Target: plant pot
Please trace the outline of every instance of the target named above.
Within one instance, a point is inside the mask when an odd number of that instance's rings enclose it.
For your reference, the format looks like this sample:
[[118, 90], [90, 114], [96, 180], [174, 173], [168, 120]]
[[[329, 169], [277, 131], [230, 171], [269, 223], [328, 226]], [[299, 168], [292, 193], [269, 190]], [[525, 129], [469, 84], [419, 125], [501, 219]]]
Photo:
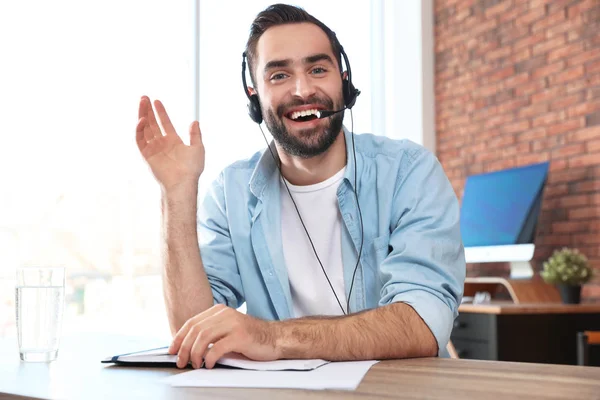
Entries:
[[581, 299], [581, 285], [575, 285], [577, 286], [569, 285], [558, 285], [558, 287], [562, 301], [566, 304], [579, 304]]

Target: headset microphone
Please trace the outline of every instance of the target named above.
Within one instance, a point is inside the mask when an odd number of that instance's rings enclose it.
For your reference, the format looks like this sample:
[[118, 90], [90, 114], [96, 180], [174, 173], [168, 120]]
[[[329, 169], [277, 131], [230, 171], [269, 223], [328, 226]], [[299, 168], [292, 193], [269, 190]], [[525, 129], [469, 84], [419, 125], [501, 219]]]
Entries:
[[319, 110], [318, 113], [317, 119], [320, 119], [329, 117], [333, 115], [344, 111], [344, 110], [348, 108], [346, 107], [343, 108], [335, 111], [331, 110]]

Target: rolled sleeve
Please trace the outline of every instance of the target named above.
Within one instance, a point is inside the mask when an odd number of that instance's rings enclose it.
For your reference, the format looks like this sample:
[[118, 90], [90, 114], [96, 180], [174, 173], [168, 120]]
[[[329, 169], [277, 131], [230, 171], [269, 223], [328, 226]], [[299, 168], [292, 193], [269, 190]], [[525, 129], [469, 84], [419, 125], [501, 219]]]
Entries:
[[459, 205], [453, 189], [436, 157], [424, 148], [420, 153], [412, 158], [399, 173], [394, 200], [394, 222], [389, 243], [391, 251], [381, 264], [379, 272], [383, 284], [380, 295], [380, 306], [396, 302], [403, 302], [411, 306], [419, 315], [435, 336], [438, 346], [438, 355], [447, 356], [446, 347], [449, 340], [454, 320], [458, 314], [458, 306], [462, 298], [466, 267], [460, 230]]
[[438, 347], [438, 356], [446, 356], [446, 346], [450, 338], [454, 318], [454, 314], [448, 305], [435, 296], [421, 290], [414, 290], [394, 296], [392, 302], [402, 302], [407, 304], [413, 308], [422, 319], [431, 331], [437, 341]]

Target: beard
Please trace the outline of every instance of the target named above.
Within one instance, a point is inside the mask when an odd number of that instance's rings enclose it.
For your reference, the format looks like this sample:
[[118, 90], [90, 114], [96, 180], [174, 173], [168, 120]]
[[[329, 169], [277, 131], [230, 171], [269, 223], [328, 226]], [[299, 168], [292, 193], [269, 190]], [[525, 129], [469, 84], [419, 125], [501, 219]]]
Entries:
[[296, 100], [277, 106], [276, 113], [271, 109], [267, 110], [264, 120], [275, 141], [282, 147], [285, 152], [292, 156], [297, 156], [303, 158], [310, 158], [321, 154], [327, 151], [335, 141], [342, 128], [344, 112], [341, 112], [329, 117], [325, 127], [308, 128], [299, 130], [296, 136], [290, 133], [286, 127], [283, 119], [285, 114], [290, 108], [310, 104], [318, 104], [323, 106], [328, 110], [336, 110], [343, 107], [334, 108], [334, 102], [329, 98], [321, 98], [314, 96], [305, 101], [301, 100]]

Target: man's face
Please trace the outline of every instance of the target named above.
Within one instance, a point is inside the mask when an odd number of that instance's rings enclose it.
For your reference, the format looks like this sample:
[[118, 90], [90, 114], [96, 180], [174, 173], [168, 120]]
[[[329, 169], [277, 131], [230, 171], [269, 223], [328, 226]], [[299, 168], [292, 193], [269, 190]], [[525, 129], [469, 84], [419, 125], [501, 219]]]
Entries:
[[262, 35], [257, 44], [257, 54], [255, 70], [256, 84], [266, 125], [276, 140], [288, 154], [305, 158], [309, 158], [325, 152], [334, 142], [341, 130], [343, 118], [343, 112], [327, 118], [317, 119], [314, 110], [338, 110], [343, 108], [342, 82], [339, 67], [326, 34], [316, 25], [308, 23], [282, 25], [270, 28]]

